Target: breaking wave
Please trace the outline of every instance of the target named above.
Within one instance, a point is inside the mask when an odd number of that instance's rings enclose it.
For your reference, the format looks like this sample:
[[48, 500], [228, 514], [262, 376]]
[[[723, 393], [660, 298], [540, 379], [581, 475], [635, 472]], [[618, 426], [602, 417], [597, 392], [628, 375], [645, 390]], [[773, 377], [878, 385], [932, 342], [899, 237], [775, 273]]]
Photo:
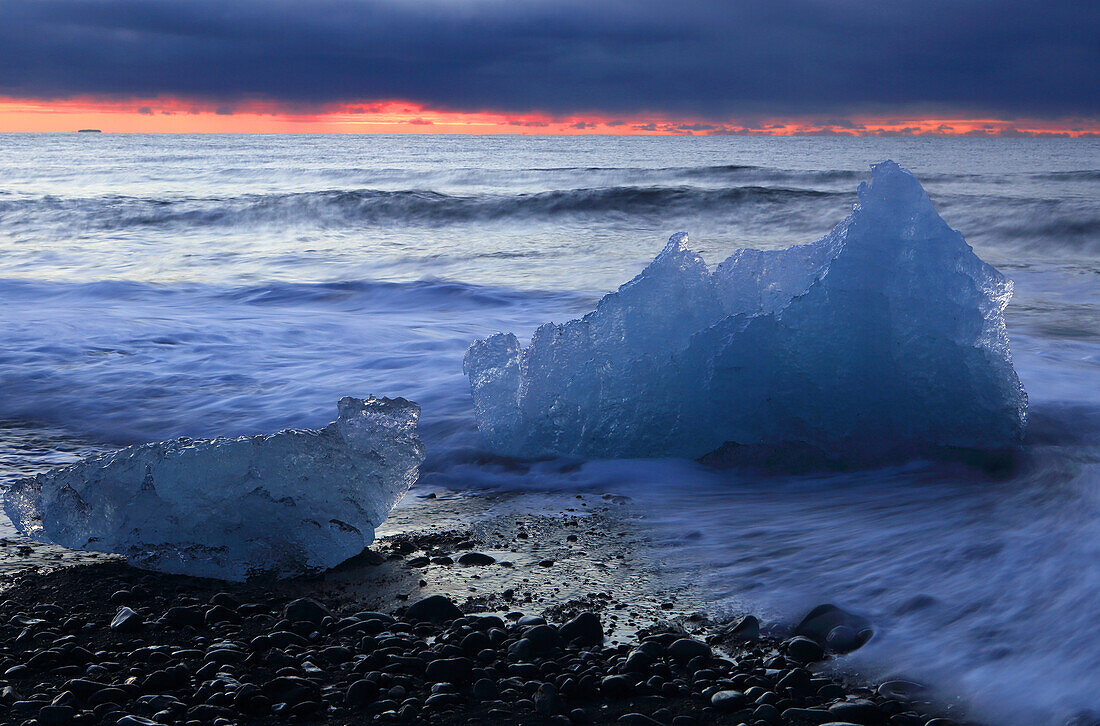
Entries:
[[331, 190], [205, 199], [193, 198], [170, 199], [115, 196], [70, 199], [48, 198], [0, 201], [0, 220], [7, 224], [28, 225], [67, 220], [69, 224], [86, 223], [101, 229], [187, 225], [199, 226], [283, 224], [399, 224], [444, 225], [481, 221], [605, 214], [651, 215], [673, 211], [706, 211], [738, 205], [780, 204], [799, 200], [843, 197], [845, 193], [802, 188], [748, 186], [714, 189], [689, 186], [656, 187], [620, 186], [601, 188], [586, 188], [515, 194], [456, 195], [429, 190]]

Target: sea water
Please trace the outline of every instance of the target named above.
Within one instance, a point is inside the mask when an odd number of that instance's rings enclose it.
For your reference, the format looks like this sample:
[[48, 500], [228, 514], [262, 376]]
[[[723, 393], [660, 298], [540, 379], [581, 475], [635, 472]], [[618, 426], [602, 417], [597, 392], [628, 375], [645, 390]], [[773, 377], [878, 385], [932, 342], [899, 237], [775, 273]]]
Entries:
[[[1019, 726], [1060, 722], [1075, 712], [1100, 709], [1100, 337], [1100, 141], [1044, 139], [876, 139], [696, 137], [170, 136], [0, 134], [0, 475], [7, 478], [119, 445], [179, 436], [235, 435], [325, 424], [340, 396], [401, 395], [420, 402], [427, 457], [419, 486], [470, 491], [596, 489], [630, 496], [650, 527], [654, 561], [692, 586], [715, 613], [757, 612], [770, 622], [787, 622], [818, 603], [830, 601], [872, 618], [877, 636], [842, 664], [872, 675], [917, 677], [970, 701], [975, 715]], [[1016, 284], [1007, 316], [1017, 370], [1030, 398], [1030, 425], [1019, 463], [1007, 473], [925, 462], [830, 475], [716, 471], [681, 459], [557, 462], [522, 467], [487, 454], [477, 432], [461, 360], [470, 341], [504, 330], [528, 337], [539, 322], [570, 320], [644, 267], [674, 231], [687, 231], [706, 260], [721, 260], [740, 247], [774, 249], [819, 238], [848, 213], [870, 163], [892, 158], [916, 173], [947, 223]]]

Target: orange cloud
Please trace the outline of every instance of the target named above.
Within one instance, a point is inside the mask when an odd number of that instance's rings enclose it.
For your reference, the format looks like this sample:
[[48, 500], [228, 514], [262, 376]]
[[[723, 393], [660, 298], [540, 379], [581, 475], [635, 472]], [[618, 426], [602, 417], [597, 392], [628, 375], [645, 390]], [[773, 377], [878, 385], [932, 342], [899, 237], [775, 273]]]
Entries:
[[652, 116], [629, 119], [592, 115], [560, 117], [541, 114], [507, 114], [495, 112], [460, 112], [439, 110], [401, 101], [374, 101], [308, 110], [257, 101], [215, 106], [177, 98], [111, 99], [86, 98], [43, 100], [0, 97], [0, 132], [69, 132], [84, 128], [127, 133], [458, 133], [483, 134], [639, 134], [906, 136], [1100, 136], [1100, 119], [1008, 119], [935, 116], [878, 118], [861, 116], [843, 119], [756, 119], [752, 121], [681, 119]]

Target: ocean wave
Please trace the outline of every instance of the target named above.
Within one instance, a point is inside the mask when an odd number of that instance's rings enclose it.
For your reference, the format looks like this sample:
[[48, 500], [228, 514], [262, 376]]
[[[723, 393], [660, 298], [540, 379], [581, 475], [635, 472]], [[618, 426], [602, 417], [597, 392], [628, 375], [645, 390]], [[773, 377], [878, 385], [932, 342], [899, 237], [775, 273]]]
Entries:
[[1072, 170], [1070, 171], [1058, 171], [1038, 173], [1029, 175], [1034, 179], [1057, 181], [1100, 181], [1100, 170]]
[[626, 174], [649, 174], [653, 175], [672, 174], [683, 174], [699, 176], [727, 176], [733, 174], [740, 174], [746, 172], [768, 170], [768, 168], [754, 165], [730, 164], [721, 164], [717, 165], [650, 167], [585, 166], [536, 167], [532, 167], [527, 171], [540, 172], [573, 172], [585, 174], [608, 172], [618, 172]]
[[228, 303], [267, 307], [304, 306], [327, 308], [343, 312], [382, 310], [394, 313], [419, 306], [431, 310], [467, 311], [536, 306], [566, 307], [590, 303], [589, 295], [568, 291], [526, 290], [437, 279], [429, 279], [401, 282], [358, 280], [308, 283], [304, 282], [269, 282], [252, 285], [209, 285], [189, 283], [171, 285], [127, 280], [109, 280], [75, 283], [0, 278], [0, 303], [20, 303], [65, 304], [129, 303], [163, 305], [173, 307]]
[[443, 225], [460, 222], [559, 217], [565, 215], [630, 214], [643, 216], [688, 211], [708, 211], [745, 205], [780, 204], [798, 200], [841, 198], [850, 194], [802, 187], [742, 186], [713, 189], [682, 185], [678, 186], [622, 186], [569, 189], [530, 193], [458, 195], [426, 190], [330, 190], [218, 198], [149, 198], [112, 195], [92, 198], [43, 198], [0, 201], [0, 223], [11, 226], [85, 223], [101, 229], [121, 229], [183, 225], [200, 226], [278, 224], [340, 225], [345, 224], [414, 224]]
[[[457, 167], [418, 171], [393, 167], [350, 167], [328, 168], [321, 171], [321, 178], [342, 180], [367, 186], [383, 186], [402, 184], [407, 188], [433, 188], [438, 185], [510, 186], [519, 183], [540, 183], [546, 187], [578, 185], [590, 186], [595, 178], [608, 187], [641, 184], [653, 186], [668, 186], [689, 181], [706, 181], [726, 184], [762, 182], [791, 185], [823, 183], [861, 179], [866, 175], [860, 170], [832, 169], [799, 170], [746, 164], [729, 163], [673, 166], [613, 166], [591, 165], [535, 166], [510, 169], [488, 169], [481, 167]], [[240, 170], [229, 169], [230, 175], [240, 175]]]
[[1041, 197], [1025, 198], [1010, 196], [980, 195], [942, 195], [933, 198], [952, 226], [965, 231], [970, 241], [1002, 247], [1035, 249], [1054, 253], [1063, 252], [1071, 254], [1097, 252], [1100, 248], [1100, 209], [1093, 200], [1074, 197], [1055, 198]]

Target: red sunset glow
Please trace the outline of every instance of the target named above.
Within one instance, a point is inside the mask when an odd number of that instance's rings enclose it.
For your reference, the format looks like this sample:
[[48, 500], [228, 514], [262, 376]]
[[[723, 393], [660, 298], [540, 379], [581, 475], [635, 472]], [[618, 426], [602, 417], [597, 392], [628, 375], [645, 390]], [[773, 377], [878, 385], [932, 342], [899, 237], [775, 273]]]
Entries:
[[126, 133], [423, 133], [512, 134], [731, 134], [783, 136], [828, 134], [861, 136], [892, 135], [980, 136], [1050, 135], [1075, 137], [1100, 135], [1100, 120], [1075, 118], [1056, 121], [1029, 119], [960, 118], [941, 115], [888, 117], [861, 116], [829, 121], [793, 118], [714, 121], [653, 116], [626, 118], [593, 115], [559, 116], [435, 110], [404, 101], [368, 102], [314, 110], [296, 110], [258, 101], [221, 107], [166, 98], [114, 100], [83, 98], [50, 101], [0, 97], [0, 132], [69, 132], [87, 128]]

